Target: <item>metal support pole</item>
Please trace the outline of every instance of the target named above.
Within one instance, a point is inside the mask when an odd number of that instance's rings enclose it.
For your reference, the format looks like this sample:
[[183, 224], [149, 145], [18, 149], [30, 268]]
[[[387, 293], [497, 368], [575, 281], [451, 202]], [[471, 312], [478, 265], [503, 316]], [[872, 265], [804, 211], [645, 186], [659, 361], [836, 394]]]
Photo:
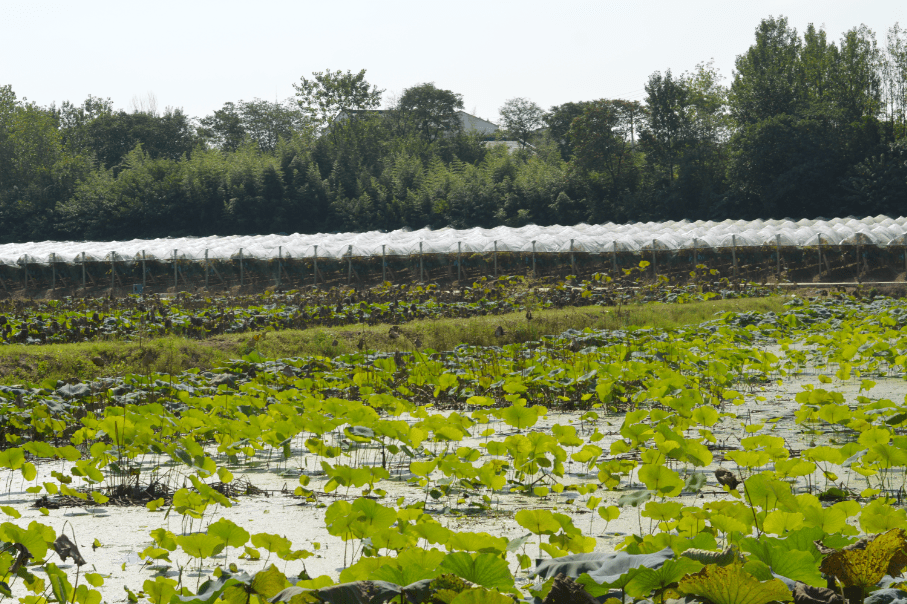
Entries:
[[821, 233], [818, 237], [818, 250], [819, 268], [818, 272], [820, 279], [823, 274], [823, 268], [822, 263], [823, 265], [822, 244], [822, 238]]
[[652, 248], [652, 257], [653, 275], [656, 280], [657, 278], [657, 273], [656, 250], [656, 240], [653, 239]]
[[536, 241], [532, 241], [532, 277], [536, 279], [536, 270], [535, 249]]
[[282, 259], [282, 246], [279, 246], [278, 251], [278, 267], [276, 283], [277, 287], [280, 287], [281, 283]]
[[734, 278], [737, 278], [738, 274], [738, 268], [736, 254], [736, 235], [732, 235], [732, 250], [733, 272]]
[[575, 267], [574, 244], [574, 239], [570, 239], [570, 250], [571, 268], [571, 272], [575, 277], [576, 273]]
[[351, 283], [352, 267], [351, 261], [352, 257], [352, 245], [349, 245], [348, 248], [348, 285]]
[[458, 281], [462, 280], [462, 269], [461, 254], [461, 250], [462, 242], [458, 242], [457, 262], [458, 270]]
[[51, 254], [52, 277], [52, 289], [55, 290], [55, 263], [56, 265], [55, 258], [55, 253]]
[[83, 289], [87, 288], [86, 287], [86, 277], [85, 258], [85, 254], [84, 250], [81, 254], [82, 260], [82, 275]]
[[617, 243], [616, 241], [613, 242], [612, 263], [613, 272], [616, 274], [618, 269], [617, 260]]
[[420, 283], [424, 282], [423, 256], [423, 243], [421, 240], [419, 243], [419, 251], [420, 273]]
[[777, 278], [780, 283], [781, 277], [781, 264], [780, 241], [780, 233], [776, 233], [776, 245], [777, 263], [776, 267], [777, 271]]
[[115, 290], [115, 281], [116, 277], [115, 268], [115, 252], [112, 251], [110, 256], [111, 258], [111, 291]]
[[29, 288], [28, 287], [28, 273], [27, 268], [28, 260], [28, 256], [26, 253], [24, 256], [24, 279], [25, 289]]
[[386, 244], [382, 244], [382, 282], [386, 282], [386, 254], [385, 250]]
[[856, 256], [857, 283], [861, 283], [861, 256], [860, 241], [861, 243], [860, 232], [855, 235], [857, 239]]
[[698, 261], [698, 242], [697, 238], [693, 238], [693, 263], [695, 268], [698, 264], [697, 259]]
[[174, 276], [174, 281], [175, 293], [178, 288], [178, 267], [177, 260], [178, 250], [174, 248], [173, 254]]
[[146, 284], [146, 261], [145, 250], [142, 250], [142, 276], [143, 296], [144, 294], [144, 288]]
[[240, 276], [240, 283], [241, 287], [244, 286], [244, 277], [243, 254], [243, 250], [241, 247], [239, 250]]
[[493, 260], [494, 262], [494, 276], [496, 280], [497, 278], [497, 242], [495, 239], [494, 244]]
[[317, 254], [317, 245], [314, 245], [314, 261], [313, 259], [314, 267], [314, 285], [316, 288], [318, 283]]
[[205, 287], [207, 290], [209, 283], [208, 284], [209, 263], [209, 251], [206, 247], [205, 252], [205, 260], [204, 264], [205, 268]]

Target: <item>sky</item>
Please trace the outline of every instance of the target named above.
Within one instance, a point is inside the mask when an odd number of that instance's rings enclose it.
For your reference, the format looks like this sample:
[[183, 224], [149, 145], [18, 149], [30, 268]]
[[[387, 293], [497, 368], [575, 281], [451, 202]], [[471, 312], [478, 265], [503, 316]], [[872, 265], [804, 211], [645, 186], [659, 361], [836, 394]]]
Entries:
[[293, 83], [315, 71], [367, 69], [366, 80], [384, 90], [385, 105], [407, 87], [426, 82], [462, 94], [466, 111], [497, 123], [499, 109], [509, 98], [524, 97], [546, 108], [566, 102], [606, 98], [643, 100], [645, 83], [653, 71], [681, 73], [711, 59], [730, 83], [736, 58], [751, 45], [760, 19], [784, 15], [800, 33], [810, 22], [823, 27], [834, 41], [851, 27], [866, 23], [884, 46], [887, 29], [897, 22], [907, 29], [907, 3], [902, 0], [838, 1], [651, 1], [498, 0], [441, 2], [411, 1], [303, 1], [157, 0], [153, 2], [0, 0], [0, 85], [10, 84], [17, 95], [42, 105], [69, 100], [78, 104], [89, 95], [110, 98], [116, 108], [132, 109], [134, 98], [155, 97], [158, 108], [180, 107], [190, 116], [203, 118], [227, 102], [252, 99], [283, 100], [293, 96]]

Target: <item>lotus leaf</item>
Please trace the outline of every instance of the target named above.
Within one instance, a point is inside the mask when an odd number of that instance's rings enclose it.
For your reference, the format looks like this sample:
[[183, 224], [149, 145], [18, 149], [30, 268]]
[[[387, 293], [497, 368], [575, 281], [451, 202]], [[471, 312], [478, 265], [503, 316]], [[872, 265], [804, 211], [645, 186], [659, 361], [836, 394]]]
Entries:
[[708, 565], [696, 574], [686, 576], [678, 584], [679, 593], [707, 598], [712, 604], [767, 604], [774, 601], [787, 602], [793, 599], [790, 591], [781, 580], [774, 579], [769, 581], [761, 582], [744, 570], [742, 564], [736, 563], [726, 566]]

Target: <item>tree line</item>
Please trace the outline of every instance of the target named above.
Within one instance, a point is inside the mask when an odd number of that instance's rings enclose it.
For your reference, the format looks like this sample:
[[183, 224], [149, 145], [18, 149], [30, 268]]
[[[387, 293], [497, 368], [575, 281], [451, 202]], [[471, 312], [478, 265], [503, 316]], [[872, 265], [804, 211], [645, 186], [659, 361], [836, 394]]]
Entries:
[[324, 71], [300, 79], [290, 100], [228, 102], [211, 114], [197, 120], [174, 108], [137, 107], [132, 111], [116, 110], [109, 99], [91, 96], [80, 104], [40, 106], [16, 95], [11, 86], [0, 86], [0, 243], [53, 239], [116, 239], [288, 232], [327, 232], [381, 229], [605, 222], [904, 214], [907, 197], [907, 33], [895, 24], [881, 44], [865, 25], [850, 29], [837, 42], [811, 24], [801, 35], [782, 17], [761, 20], [749, 50], [738, 56], [729, 86], [709, 61], [683, 74], [655, 72], [648, 77], [643, 101], [604, 99], [570, 102], [544, 110], [529, 99], [513, 98], [501, 106], [497, 138], [517, 142], [509, 147], [461, 126], [462, 95], [427, 83], [414, 85], [380, 109], [384, 92], [366, 80], [364, 72]]

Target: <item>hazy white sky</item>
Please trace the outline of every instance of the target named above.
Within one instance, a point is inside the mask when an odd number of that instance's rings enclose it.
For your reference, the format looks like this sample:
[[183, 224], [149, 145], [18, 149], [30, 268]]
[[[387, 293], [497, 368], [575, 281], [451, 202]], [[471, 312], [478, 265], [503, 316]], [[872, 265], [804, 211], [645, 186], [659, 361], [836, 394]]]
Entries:
[[80, 102], [89, 94], [111, 98], [117, 108], [130, 108], [132, 97], [154, 93], [159, 107], [180, 106], [191, 116], [203, 117], [226, 102], [252, 98], [283, 99], [293, 95], [292, 82], [321, 69], [367, 70], [367, 80], [385, 90], [385, 101], [410, 85], [429, 81], [463, 95], [467, 111], [497, 122], [499, 108], [508, 98], [527, 97], [545, 108], [565, 102], [603, 98], [642, 99], [647, 78], [654, 70], [682, 72], [712, 58], [729, 81], [736, 56], [750, 47], [760, 18], [785, 15], [801, 33], [810, 22], [824, 26], [831, 39], [838, 40], [843, 31], [865, 22], [883, 45], [888, 28], [896, 22], [907, 28], [907, 2], [901, 0], [837, 1], [608, 1], [474, 1], [442, 2], [377, 0], [359, 2], [156, 0], [151, 2], [0, 0], [0, 85], [11, 84], [17, 94], [43, 105], [64, 100]]

